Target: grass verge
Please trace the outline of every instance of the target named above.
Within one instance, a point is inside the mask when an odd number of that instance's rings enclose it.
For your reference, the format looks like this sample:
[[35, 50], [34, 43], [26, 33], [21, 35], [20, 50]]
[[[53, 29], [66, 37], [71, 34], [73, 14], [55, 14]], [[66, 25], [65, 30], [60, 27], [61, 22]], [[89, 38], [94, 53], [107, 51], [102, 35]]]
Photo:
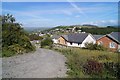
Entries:
[[[66, 56], [67, 60], [66, 65], [67, 63], [67, 67], [69, 68], [68, 72], [67, 70], [68, 78], [116, 78], [117, 76], [117, 72], [114, 71], [118, 70], [115, 65], [118, 63], [118, 53], [116, 53], [104, 51], [91, 50], [76, 48], [55, 48], [53, 49], [62, 53], [62, 54]], [[88, 67], [86, 72], [83, 70], [85, 70], [84, 67], [86, 64]], [[103, 67], [101, 68], [99, 67], [99, 64], [102, 64]], [[89, 60], [92, 60], [90, 64], [90, 62]], [[113, 64], [113, 65], [110, 64], [114, 63]], [[98, 72], [98, 73], [95, 72], [99, 71]], [[101, 71], [99, 70], [101, 69]], [[92, 63], [92, 66], [91, 64]]]

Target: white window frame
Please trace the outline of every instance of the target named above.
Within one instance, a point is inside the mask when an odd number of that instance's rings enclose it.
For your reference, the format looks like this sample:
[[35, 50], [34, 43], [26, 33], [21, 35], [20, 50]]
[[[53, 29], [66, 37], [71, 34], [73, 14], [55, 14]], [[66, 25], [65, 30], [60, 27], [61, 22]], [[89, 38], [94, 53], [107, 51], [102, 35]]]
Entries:
[[116, 48], [116, 46], [115, 42], [110, 42], [109, 44], [109, 48]]

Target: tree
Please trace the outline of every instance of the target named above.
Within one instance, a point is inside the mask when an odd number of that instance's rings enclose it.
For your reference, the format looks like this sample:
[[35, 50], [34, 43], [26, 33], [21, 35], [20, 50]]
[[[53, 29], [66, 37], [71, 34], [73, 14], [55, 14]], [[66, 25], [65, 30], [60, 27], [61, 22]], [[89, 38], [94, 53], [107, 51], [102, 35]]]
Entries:
[[35, 34], [31, 34], [30, 36], [29, 34], [29, 37], [31, 41], [36, 40], [42, 40], [44, 38], [40, 36]]
[[53, 42], [51, 38], [46, 38], [42, 41], [41, 42], [41, 47], [43, 47], [47, 46], [52, 47]]
[[[27, 33], [25, 32], [23, 28], [21, 28], [21, 24], [17, 23], [15, 19], [12, 15], [8, 14], [7, 15], [3, 15], [2, 18], [2, 23], [3, 21], [2, 26], [2, 45], [3, 51], [8, 51], [6, 50], [17, 52], [19, 52], [24, 53], [21, 51], [27, 52], [35, 50], [34, 49], [34, 48], [30, 42], [30, 40]], [[14, 48], [14, 50], [11, 49]]]
[[14, 15], [6, 14], [8, 15], [4, 15], [2, 18], [3, 25], [5, 23], [12, 23], [16, 21], [14, 17], [12, 16]]

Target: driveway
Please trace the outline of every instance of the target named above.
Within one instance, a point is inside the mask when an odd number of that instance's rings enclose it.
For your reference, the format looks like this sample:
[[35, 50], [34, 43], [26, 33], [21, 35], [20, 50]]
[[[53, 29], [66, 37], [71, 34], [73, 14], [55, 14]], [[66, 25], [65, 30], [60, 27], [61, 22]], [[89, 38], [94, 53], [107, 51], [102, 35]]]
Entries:
[[22, 55], [12, 56], [14, 57], [4, 58], [2, 60], [3, 64], [2, 67], [2, 71], [3, 73], [2, 74], [3, 78], [53, 78], [62, 77], [66, 77], [66, 75], [67, 67], [65, 66], [66, 58], [61, 54], [57, 52], [51, 50], [43, 49], [40, 48], [38, 49], [33, 53], [27, 53]]

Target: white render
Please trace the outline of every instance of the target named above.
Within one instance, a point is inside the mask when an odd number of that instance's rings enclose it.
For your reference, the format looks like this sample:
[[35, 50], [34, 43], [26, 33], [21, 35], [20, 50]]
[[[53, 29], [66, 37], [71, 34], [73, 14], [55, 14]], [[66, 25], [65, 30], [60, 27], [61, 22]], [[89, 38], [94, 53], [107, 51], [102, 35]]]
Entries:
[[92, 35], [90, 33], [83, 42], [82, 41], [81, 47], [85, 47], [86, 42], [87, 43], [91, 43], [95, 44], [96, 42], [96, 41]]
[[79, 44], [77, 43], [72, 43], [72, 44], [71, 46], [70, 42], [66, 42], [66, 45], [72, 47], [85, 47], [85, 43], [91, 43], [95, 44], [96, 42], [96, 41], [92, 35], [90, 34], [89, 34], [82, 43], [82, 44], [77, 45]]
[[120, 43], [118, 46], [118, 49], [120, 49]]
[[53, 43], [58, 43], [58, 39], [52, 39]]
[[66, 45], [72, 47], [80, 47], [81, 44], [78, 45], [78, 43], [72, 43], [72, 45], [68, 42], [67, 41]]

